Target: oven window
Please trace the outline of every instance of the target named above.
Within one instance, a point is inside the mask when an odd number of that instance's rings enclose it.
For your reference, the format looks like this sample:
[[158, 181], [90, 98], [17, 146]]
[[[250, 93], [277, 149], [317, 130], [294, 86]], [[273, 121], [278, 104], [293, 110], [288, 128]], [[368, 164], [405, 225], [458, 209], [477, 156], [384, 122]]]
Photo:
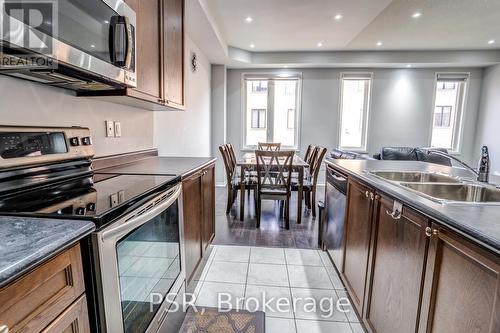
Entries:
[[117, 253], [123, 317], [125, 332], [144, 332], [155, 315], [160, 305], [158, 301], [159, 297], [152, 294], [162, 294], [163, 298], [168, 294], [180, 272], [180, 254], [178, 200], [166, 210], [126, 236], [117, 243]]

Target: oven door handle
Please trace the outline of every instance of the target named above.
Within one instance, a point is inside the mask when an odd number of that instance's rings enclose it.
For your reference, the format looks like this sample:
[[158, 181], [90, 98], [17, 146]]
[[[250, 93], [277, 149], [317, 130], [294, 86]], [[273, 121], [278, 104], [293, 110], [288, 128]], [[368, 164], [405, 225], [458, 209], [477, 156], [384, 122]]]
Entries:
[[[172, 188], [155, 197], [137, 209], [140, 213], [133, 213], [114, 223], [116, 226], [103, 230], [100, 235], [101, 241], [103, 242], [110, 239], [115, 239], [119, 236], [128, 234], [133, 230], [139, 227], [169, 207], [180, 197], [182, 190], [181, 183]], [[165, 195], [167, 195], [167, 199], [149, 209], [146, 208]], [[141, 212], [142, 208], [146, 211]]]

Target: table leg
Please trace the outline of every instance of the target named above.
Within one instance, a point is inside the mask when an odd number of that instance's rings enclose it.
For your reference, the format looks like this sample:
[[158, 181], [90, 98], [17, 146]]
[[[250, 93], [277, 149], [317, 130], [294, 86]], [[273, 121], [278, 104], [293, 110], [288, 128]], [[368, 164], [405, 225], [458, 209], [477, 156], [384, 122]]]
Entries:
[[245, 192], [245, 167], [243, 166], [241, 166], [240, 171], [240, 220], [243, 221], [244, 219], [244, 212]]
[[299, 172], [298, 179], [299, 181], [298, 186], [298, 190], [297, 215], [297, 224], [301, 224], [302, 212], [302, 208], [303, 188], [304, 168], [299, 166], [298, 171]]

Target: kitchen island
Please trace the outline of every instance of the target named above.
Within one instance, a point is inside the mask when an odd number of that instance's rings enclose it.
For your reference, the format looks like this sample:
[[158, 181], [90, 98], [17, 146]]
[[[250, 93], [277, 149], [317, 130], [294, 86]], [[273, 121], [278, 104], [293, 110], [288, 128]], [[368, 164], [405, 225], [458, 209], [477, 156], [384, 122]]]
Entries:
[[385, 171], [429, 172], [448, 175], [461, 180], [472, 181], [473, 175], [467, 170], [420, 162], [364, 160], [326, 160], [326, 166], [347, 178], [347, 206], [345, 212], [345, 223], [342, 236], [342, 258], [337, 267], [354, 306], [369, 332], [391, 333], [410, 332], [434, 332], [438, 333], [457, 332], [499, 332], [500, 326], [500, 205], [469, 203], [442, 203], [425, 197], [414, 191], [375, 175], [371, 172]]

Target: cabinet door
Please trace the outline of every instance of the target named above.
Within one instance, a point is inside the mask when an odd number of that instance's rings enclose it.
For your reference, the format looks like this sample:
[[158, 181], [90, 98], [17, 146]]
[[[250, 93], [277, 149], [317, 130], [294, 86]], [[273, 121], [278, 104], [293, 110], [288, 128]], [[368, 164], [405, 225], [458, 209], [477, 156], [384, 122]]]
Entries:
[[137, 20], [136, 27], [136, 56], [137, 86], [128, 93], [136, 97], [150, 100], [157, 103], [162, 97], [162, 85], [161, 42], [161, 0], [126, 0], [126, 2], [136, 13]]
[[446, 229], [433, 225], [428, 257], [419, 331], [421, 333], [500, 333], [500, 258], [464, 240]]
[[202, 256], [201, 246], [201, 242], [202, 200], [201, 181], [202, 183], [201, 173], [197, 173], [183, 181], [183, 208], [185, 248], [185, 253], [186, 277], [188, 282], [189, 282]]
[[393, 201], [382, 196], [377, 211], [377, 217], [373, 224], [372, 250], [370, 256], [370, 270], [366, 295], [367, 302], [365, 313], [367, 324], [372, 332], [385, 333], [415, 333], [418, 323], [418, 316], [428, 239], [424, 231], [429, 224], [427, 219], [405, 207], [402, 210], [402, 215], [389, 215], [393, 210]]
[[353, 303], [360, 315], [362, 312], [362, 307], [364, 296], [367, 268], [372, 219], [372, 214], [373, 200], [371, 199], [374, 194], [372, 190], [358, 183], [350, 181], [348, 184], [348, 203], [345, 236], [345, 245], [344, 264], [342, 274]]
[[215, 176], [214, 172], [215, 168], [213, 165], [204, 170], [202, 178], [203, 200], [203, 222], [202, 231], [203, 235], [202, 240], [202, 247], [203, 253], [210, 243], [215, 234]]
[[183, 25], [184, 15], [184, 0], [163, 0], [163, 9], [164, 43], [163, 47], [164, 65], [164, 97], [167, 104], [176, 107], [180, 107], [184, 106], [184, 29]]

